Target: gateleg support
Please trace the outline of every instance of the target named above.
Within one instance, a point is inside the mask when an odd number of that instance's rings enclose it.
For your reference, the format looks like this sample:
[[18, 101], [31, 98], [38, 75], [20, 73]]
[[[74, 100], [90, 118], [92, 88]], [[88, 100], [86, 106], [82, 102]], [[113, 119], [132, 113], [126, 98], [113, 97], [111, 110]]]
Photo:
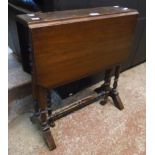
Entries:
[[120, 65], [117, 65], [115, 69], [114, 80], [113, 87], [110, 92], [109, 94], [111, 97], [113, 101], [115, 106], [120, 110], [124, 109], [124, 107], [119, 95], [119, 94], [117, 90], [119, 76], [121, 67]]

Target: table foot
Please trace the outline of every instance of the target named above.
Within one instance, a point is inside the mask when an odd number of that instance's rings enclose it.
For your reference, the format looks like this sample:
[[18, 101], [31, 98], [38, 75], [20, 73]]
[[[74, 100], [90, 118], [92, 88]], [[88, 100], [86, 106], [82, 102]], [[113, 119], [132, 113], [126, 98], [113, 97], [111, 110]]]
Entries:
[[123, 110], [124, 108], [123, 104], [119, 96], [118, 92], [114, 92], [113, 89], [110, 93], [110, 95], [112, 99], [114, 104], [119, 110]]
[[48, 147], [50, 151], [56, 148], [56, 146], [52, 135], [50, 129], [46, 129], [48, 130], [43, 131], [43, 136], [44, 140]]

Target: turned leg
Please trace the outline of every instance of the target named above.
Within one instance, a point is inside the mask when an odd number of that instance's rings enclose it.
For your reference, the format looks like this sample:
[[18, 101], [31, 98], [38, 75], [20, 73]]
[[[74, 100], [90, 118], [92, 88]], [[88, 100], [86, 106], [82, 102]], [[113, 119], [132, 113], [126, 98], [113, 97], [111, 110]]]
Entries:
[[37, 99], [35, 99], [33, 100], [34, 110], [34, 114], [37, 118], [40, 114], [40, 113], [39, 110], [40, 112], [39, 108], [39, 104]]
[[33, 104], [34, 112], [32, 116], [30, 118], [31, 122], [34, 123], [38, 122], [38, 119], [40, 115], [40, 110], [38, 100], [38, 87], [34, 84], [32, 84], [32, 90]]
[[39, 89], [39, 99], [40, 113], [41, 127], [42, 127], [43, 135], [44, 139], [48, 146], [50, 150], [53, 150], [55, 147], [56, 149], [56, 147], [53, 137], [51, 133], [49, 123], [48, 125], [47, 112], [48, 114], [47, 109], [47, 101], [46, 99], [47, 93], [46, 89], [45, 89], [41, 87], [37, 88]]
[[55, 125], [54, 121], [52, 117], [52, 105], [51, 96], [51, 92], [49, 91], [47, 91], [47, 102], [48, 116], [48, 124], [52, 127], [56, 126]]
[[38, 100], [38, 89], [36, 85], [35, 86], [34, 85], [32, 89], [34, 89], [32, 91], [33, 99], [34, 113], [34, 114], [37, 118], [40, 114], [40, 110]]
[[116, 65], [115, 71], [113, 87], [110, 92], [110, 96], [112, 97], [114, 104], [118, 109], [122, 110], [124, 107], [121, 100], [119, 96], [119, 94], [117, 90], [118, 82], [119, 77], [120, 69], [121, 68], [119, 64], [117, 67]]
[[103, 100], [102, 100], [100, 104], [104, 105], [105, 104], [107, 103], [108, 98], [110, 90], [110, 86], [112, 71], [112, 69], [107, 69], [109, 70], [106, 70], [105, 74], [104, 83], [101, 87], [104, 92]]

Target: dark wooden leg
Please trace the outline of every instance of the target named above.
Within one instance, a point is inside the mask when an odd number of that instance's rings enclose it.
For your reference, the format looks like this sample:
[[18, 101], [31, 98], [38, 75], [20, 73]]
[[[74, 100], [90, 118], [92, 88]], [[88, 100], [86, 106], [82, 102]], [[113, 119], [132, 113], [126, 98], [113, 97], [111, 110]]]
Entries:
[[119, 96], [119, 94], [117, 90], [119, 75], [121, 66], [119, 64], [117, 67], [116, 65], [115, 72], [115, 76], [114, 80], [113, 87], [110, 92], [110, 96], [112, 97], [114, 104], [117, 108], [121, 110], [125, 108], [124, 107], [121, 100]]
[[53, 137], [51, 133], [49, 123], [48, 125], [47, 112], [47, 99], [46, 101], [47, 97], [46, 99], [47, 94], [47, 90], [41, 87], [38, 87], [39, 91], [39, 100], [40, 112], [41, 128], [42, 126], [43, 135], [44, 139], [48, 146], [50, 150], [52, 150], [56, 148], [56, 147]]
[[30, 119], [32, 123], [37, 123], [38, 121], [38, 119], [40, 115], [40, 110], [38, 100], [38, 87], [34, 84], [32, 82], [32, 90], [33, 102], [34, 112], [32, 116], [31, 115]]
[[37, 118], [40, 114], [39, 104], [37, 99], [34, 99], [33, 103], [34, 105], [34, 114]]
[[52, 108], [51, 95], [50, 91], [47, 91], [47, 101], [48, 115], [48, 124], [52, 127], [56, 126], [55, 125], [52, 115]]
[[103, 105], [107, 103], [108, 98], [110, 90], [110, 86], [112, 71], [112, 69], [107, 69], [109, 70], [106, 70], [105, 74], [104, 83], [101, 87], [104, 92], [103, 100], [99, 103]]

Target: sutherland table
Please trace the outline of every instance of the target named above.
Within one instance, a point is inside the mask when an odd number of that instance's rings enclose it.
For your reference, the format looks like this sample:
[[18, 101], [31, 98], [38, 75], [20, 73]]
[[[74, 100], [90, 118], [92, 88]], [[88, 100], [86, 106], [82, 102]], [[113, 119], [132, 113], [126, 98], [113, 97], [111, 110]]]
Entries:
[[[29, 46], [32, 62], [32, 83], [35, 115], [30, 119], [39, 121], [43, 132], [43, 136], [50, 150], [54, 149], [56, 146], [50, 130], [50, 126], [54, 126], [54, 121], [59, 118], [75, 110], [100, 99], [101, 104], [105, 104], [109, 95], [113, 100], [114, 104], [119, 110], [123, 109], [123, 105], [116, 89], [120, 70], [120, 64], [126, 60], [130, 54], [134, 31], [137, 20], [138, 13], [136, 10], [115, 6], [113, 7], [103, 7], [87, 9], [64, 11], [60, 11], [44, 13], [40, 13], [20, 15], [17, 18], [18, 26], [24, 31], [28, 31]], [[106, 69], [104, 80], [104, 84], [94, 90], [95, 94], [82, 99], [64, 108], [58, 112], [52, 114], [51, 101], [49, 90], [96, 73]], [[110, 87], [112, 73], [114, 70], [114, 79], [113, 86]]]

